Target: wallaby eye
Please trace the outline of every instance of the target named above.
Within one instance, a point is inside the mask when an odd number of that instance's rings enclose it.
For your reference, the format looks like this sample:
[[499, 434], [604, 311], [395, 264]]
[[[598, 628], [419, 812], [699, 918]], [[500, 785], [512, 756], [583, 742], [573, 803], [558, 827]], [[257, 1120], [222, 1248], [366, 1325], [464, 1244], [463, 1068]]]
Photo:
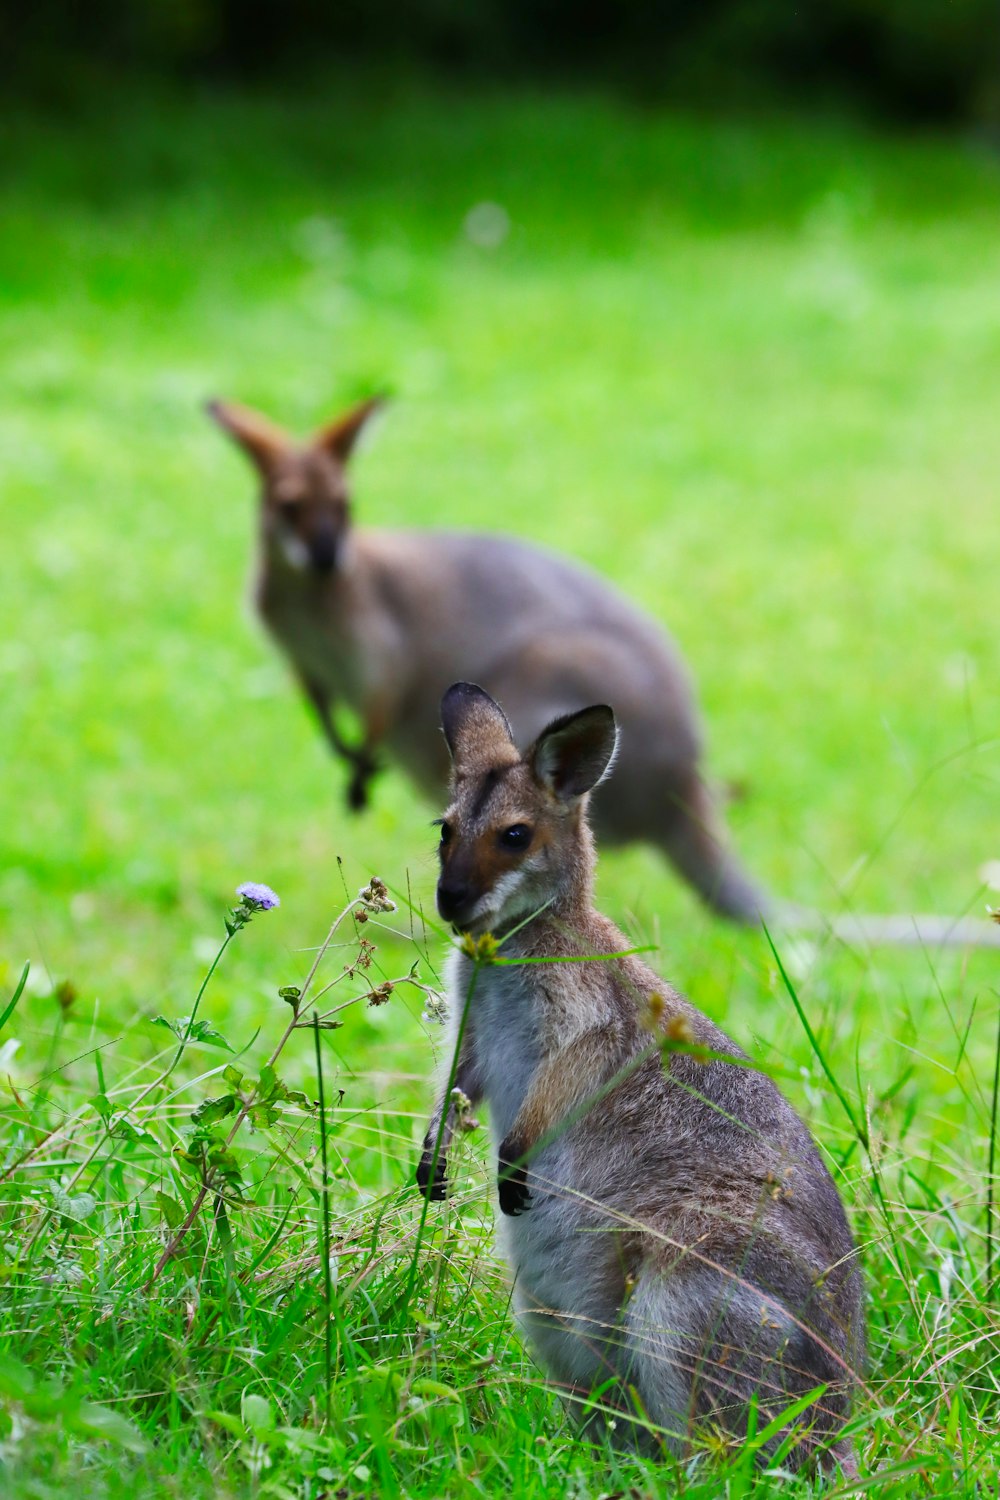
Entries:
[[451, 841], [453, 833], [451, 825], [446, 821], [442, 820], [440, 824], [440, 842], [443, 847]]
[[303, 508], [303, 501], [294, 499], [282, 502], [282, 516], [287, 522], [295, 523], [301, 516]]
[[521, 851], [528, 847], [532, 838], [532, 829], [526, 824], [520, 823], [511, 826], [500, 833], [499, 842], [505, 849]]

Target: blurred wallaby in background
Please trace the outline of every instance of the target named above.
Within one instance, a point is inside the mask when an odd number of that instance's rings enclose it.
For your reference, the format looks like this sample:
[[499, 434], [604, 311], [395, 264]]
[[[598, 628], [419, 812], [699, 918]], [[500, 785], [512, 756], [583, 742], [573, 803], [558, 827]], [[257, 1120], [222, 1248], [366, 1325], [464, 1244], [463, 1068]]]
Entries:
[[[674, 643], [663, 630], [602, 578], [576, 563], [511, 537], [478, 533], [357, 528], [353, 525], [346, 465], [361, 433], [383, 403], [378, 397], [359, 404], [302, 443], [247, 407], [215, 400], [207, 409], [250, 458], [262, 479], [255, 600], [263, 621], [286, 655], [316, 711], [331, 748], [352, 767], [347, 801], [362, 809], [383, 746], [435, 801], [447, 784], [448, 762], [436, 712], [442, 693], [452, 681], [474, 679], [503, 701], [519, 744], [527, 745], [552, 718], [600, 699], [612, 703], [622, 732], [618, 775], [594, 797], [593, 823], [605, 844], [639, 841], [657, 844], [704, 900], [723, 916], [750, 923], [767, 916], [803, 932], [831, 933], [848, 944], [1000, 946], [1000, 926], [978, 919], [943, 916], [824, 914], [770, 901], [732, 853], [720, 809], [701, 772], [703, 737], [691, 681]], [[334, 713], [342, 704], [361, 718], [363, 741], [351, 746], [337, 727]]]
[[[377, 398], [363, 403], [299, 444], [255, 411], [215, 401], [207, 409], [249, 455], [263, 480], [256, 604], [267, 627], [290, 660], [335, 752], [351, 765], [350, 806], [364, 807], [379, 748], [385, 746], [433, 800], [447, 785], [448, 759], [438, 720], [438, 705], [446, 686], [458, 679], [475, 679], [503, 701], [519, 743], [526, 746], [551, 719], [599, 699], [612, 702], [622, 731], [618, 776], [594, 800], [595, 827], [605, 842], [645, 841], [658, 845], [704, 900], [728, 918], [755, 922], [767, 901], [730, 851], [720, 812], [700, 770], [703, 739], [691, 683], [676, 647], [663, 630], [601, 578], [577, 564], [510, 537], [474, 533], [362, 529], [353, 526], [345, 465], [363, 428], [381, 404]], [[362, 720], [365, 738], [356, 748], [346, 744], [333, 718], [339, 703], [348, 705]]]
[[502, 1232], [520, 1318], [540, 1358], [565, 1392], [584, 1399], [594, 1390], [619, 1419], [617, 1437], [632, 1437], [629, 1415], [649, 1420], [681, 1452], [692, 1429], [707, 1424], [745, 1439], [751, 1405], [757, 1402], [759, 1431], [774, 1423], [769, 1452], [795, 1431], [781, 1413], [812, 1392], [786, 1463], [797, 1469], [821, 1445], [849, 1476], [857, 1473], [850, 1443], [842, 1435], [864, 1346], [863, 1288], [844, 1206], [808, 1130], [775, 1086], [726, 1035], [629, 951], [629, 941], [593, 904], [594, 847], [587, 819], [587, 800], [614, 762], [618, 730], [610, 707], [595, 705], [550, 723], [522, 757], [502, 708], [477, 686], [459, 682], [445, 694], [440, 713], [454, 765], [450, 803], [441, 822], [438, 911], [474, 938], [493, 933], [502, 961], [480, 963], [456, 948], [449, 972], [449, 1070], [424, 1142], [416, 1180], [427, 1198], [446, 1196], [448, 1147], [453, 1132], [485, 1098], [496, 1148]]

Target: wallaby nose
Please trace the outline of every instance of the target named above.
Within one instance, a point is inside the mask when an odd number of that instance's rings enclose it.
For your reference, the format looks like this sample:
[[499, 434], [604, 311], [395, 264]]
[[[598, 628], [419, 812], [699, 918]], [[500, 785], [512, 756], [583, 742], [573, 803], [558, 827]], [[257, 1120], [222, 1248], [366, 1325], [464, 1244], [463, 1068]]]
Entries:
[[321, 533], [313, 539], [309, 549], [312, 565], [319, 573], [330, 573], [336, 565], [338, 548], [337, 539], [333, 534]]
[[466, 885], [447, 883], [442, 879], [437, 886], [437, 905], [439, 913], [444, 920], [450, 923], [461, 921], [462, 914], [467, 911], [471, 903], [471, 892]]

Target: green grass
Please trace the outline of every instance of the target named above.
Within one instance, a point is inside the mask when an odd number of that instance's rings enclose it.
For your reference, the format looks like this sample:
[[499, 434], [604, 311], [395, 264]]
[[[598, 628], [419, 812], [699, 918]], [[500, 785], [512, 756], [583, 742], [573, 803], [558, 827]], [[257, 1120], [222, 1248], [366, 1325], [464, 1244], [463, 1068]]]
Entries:
[[[468, 98], [341, 79], [297, 97], [112, 97], [61, 118], [8, 114], [0, 138], [0, 347], [4, 541], [0, 580], [0, 1014], [30, 957], [29, 985], [1, 1032], [3, 1347], [48, 1388], [0, 1361], [0, 1465], [12, 1496], [468, 1494], [745, 1493], [754, 1485], [808, 1494], [808, 1481], [755, 1480], [743, 1460], [663, 1477], [581, 1447], [518, 1341], [491, 1246], [492, 1198], [482, 1145], [465, 1151], [457, 1205], [425, 1222], [410, 1182], [431, 1088], [434, 1028], [421, 1025], [422, 995], [401, 986], [383, 1008], [353, 1007], [324, 1039], [335, 1261], [332, 1412], [327, 1413], [318, 1129], [301, 1109], [236, 1145], [253, 1207], [195, 1225], [190, 1250], [144, 1290], [176, 1209], [192, 1202], [192, 1181], [171, 1154], [228, 1058], [198, 1042], [133, 1115], [149, 1139], [106, 1138], [95, 1096], [122, 1108], [157, 1081], [173, 1053], [151, 1018], [187, 1016], [238, 880], [267, 879], [284, 903], [237, 936], [200, 1011], [245, 1056], [237, 1065], [254, 1076], [289, 1019], [276, 987], [300, 982], [333, 915], [374, 870], [429, 913], [434, 879], [432, 809], [391, 773], [361, 821], [343, 812], [343, 781], [244, 604], [255, 511], [251, 476], [198, 410], [208, 395], [233, 395], [303, 429], [370, 388], [391, 386], [397, 405], [355, 470], [358, 517], [376, 523], [508, 528], [593, 563], [671, 627], [695, 670], [711, 736], [713, 774], [746, 786], [730, 817], [747, 863], [779, 894], [826, 909], [982, 911], [984, 865], [1000, 858], [996, 493], [1000, 450], [1000, 165], [966, 141], [877, 138], [842, 124], [793, 120], [742, 124], [629, 112], [597, 99]], [[647, 850], [602, 859], [600, 901], [704, 1009], [775, 1067], [822, 1142], [853, 1214], [871, 1294], [871, 1366], [859, 1445], [866, 1471], [917, 1464], [919, 1472], [875, 1481], [883, 1495], [992, 1494], [998, 1462], [997, 1305], [987, 1286], [986, 1204], [999, 974], [996, 956], [780, 949], [821, 1054], [812, 1049], [763, 937], [721, 929]], [[445, 939], [405, 913], [378, 940], [376, 974], [436, 979]], [[479, 201], [503, 204], [512, 229], [496, 249], [476, 248], [462, 226]], [[312, 1038], [294, 1033], [281, 1059], [288, 1084], [317, 1092]], [[58, 1196], [96, 1151], [70, 1192], [94, 1195], [79, 1220]], [[822, 1063], [871, 1135], [865, 1152]]]

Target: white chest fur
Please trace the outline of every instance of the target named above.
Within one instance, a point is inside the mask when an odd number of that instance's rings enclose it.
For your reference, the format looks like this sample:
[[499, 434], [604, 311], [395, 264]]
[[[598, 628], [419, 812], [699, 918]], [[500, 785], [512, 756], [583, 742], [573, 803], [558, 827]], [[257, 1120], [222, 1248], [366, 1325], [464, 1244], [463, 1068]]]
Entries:
[[451, 963], [448, 983], [454, 1040], [465, 1004], [469, 1004], [468, 1025], [471, 1030], [476, 1067], [489, 1108], [494, 1139], [497, 1144], [509, 1133], [540, 1059], [537, 998], [531, 982], [534, 966], [484, 965], [477, 970], [470, 960], [457, 953]]
[[[601, 1294], [601, 1267], [606, 1257], [608, 1235], [584, 1232], [598, 1227], [592, 1208], [572, 1189], [575, 1174], [572, 1132], [552, 1141], [532, 1157], [533, 1204], [518, 1217], [497, 1216], [500, 1242], [515, 1278], [515, 1302], [534, 1342], [551, 1368], [569, 1380], [587, 1380], [597, 1375], [591, 1341], [582, 1337], [595, 1317], [603, 1324], [615, 1318], [616, 1306]], [[541, 1059], [539, 1028], [542, 997], [537, 988], [538, 966], [486, 965], [475, 971], [471, 961], [457, 954], [450, 966], [449, 987], [454, 1042], [466, 1002], [480, 1084], [489, 1107], [495, 1149], [509, 1133]]]

